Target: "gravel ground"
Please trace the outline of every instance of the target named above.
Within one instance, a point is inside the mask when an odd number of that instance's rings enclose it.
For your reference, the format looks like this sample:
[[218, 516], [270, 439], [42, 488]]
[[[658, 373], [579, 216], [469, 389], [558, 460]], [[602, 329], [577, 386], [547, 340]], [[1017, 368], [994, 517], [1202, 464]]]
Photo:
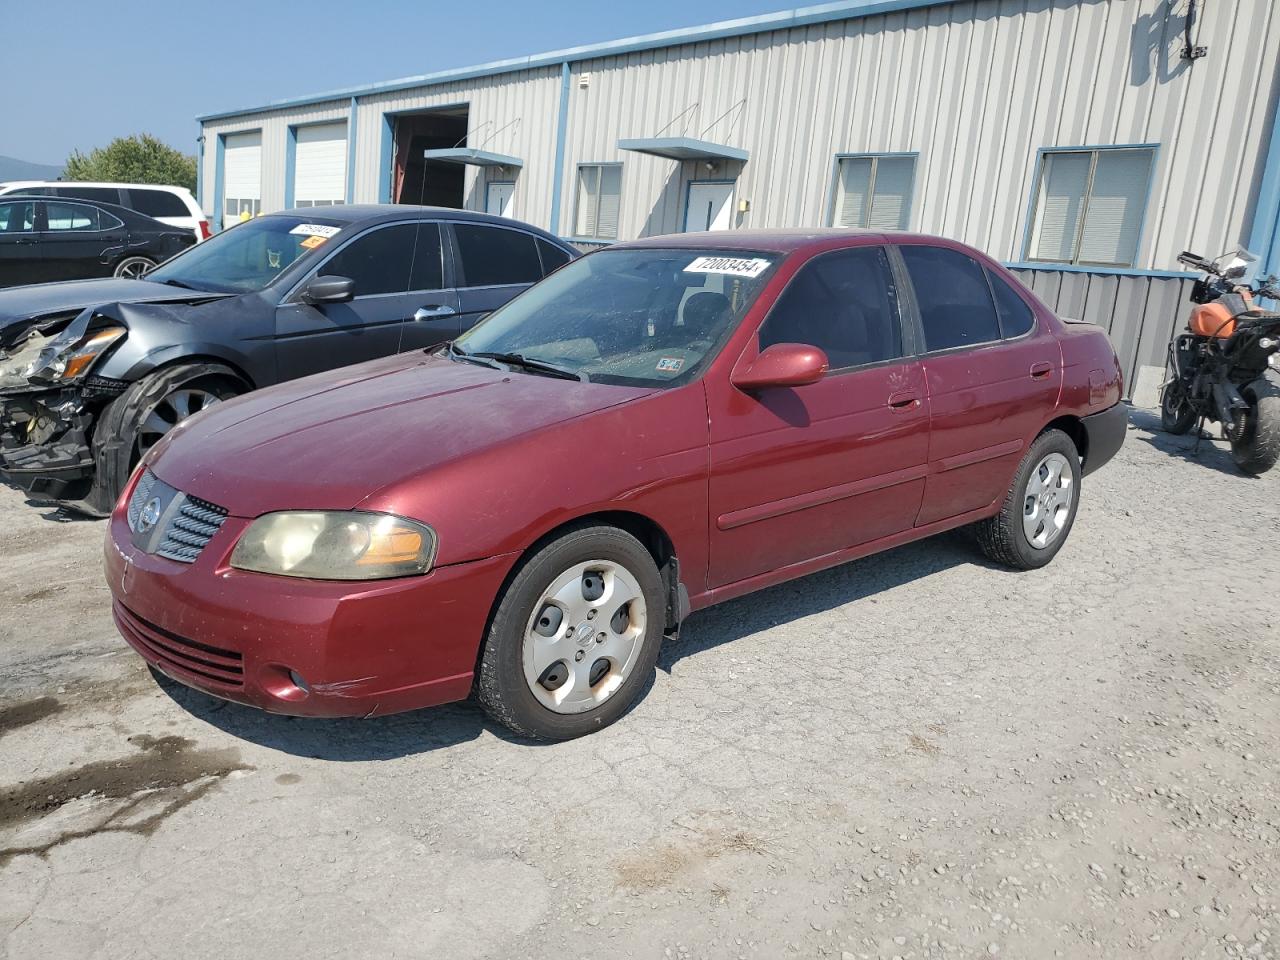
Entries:
[[1255, 481], [1237, 475], [1221, 443], [1205, 442], [1197, 459], [1141, 412], [1117, 461], [1085, 482], [1083, 506], [1068, 545], [1048, 570], [1020, 575], [986, 565], [959, 533], [897, 550], [697, 614], [667, 649], [648, 697], [617, 726], [577, 742], [541, 747], [511, 740], [469, 704], [372, 721], [304, 721], [270, 717], [155, 682], [114, 634], [99, 568], [100, 523], [62, 521], [0, 488], [0, 942], [10, 958], [619, 957], [1280, 957], [1280, 794], [1276, 782], [1280, 656], [1277, 604], [1280, 474]]

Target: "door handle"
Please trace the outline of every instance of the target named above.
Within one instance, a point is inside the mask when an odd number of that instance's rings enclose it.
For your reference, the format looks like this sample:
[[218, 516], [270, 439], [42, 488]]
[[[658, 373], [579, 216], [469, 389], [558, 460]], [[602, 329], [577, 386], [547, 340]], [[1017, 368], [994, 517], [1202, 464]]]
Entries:
[[413, 315], [412, 320], [416, 322], [420, 322], [448, 317], [456, 315], [457, 311], [448, 305], [430, 305], [418, 309]]
[[895, 412], [906, 412], [918, 406], [920, 402], [919, 397], [916, 393], [910, 392], [900, 392], [890, 395], [888, 401], [888, 406]]
[[1050, 362], [1039, 362], [1033, 364], [1030, 369], [1030, 377], [1037, 380], [1048, 378], [1054, 368]]

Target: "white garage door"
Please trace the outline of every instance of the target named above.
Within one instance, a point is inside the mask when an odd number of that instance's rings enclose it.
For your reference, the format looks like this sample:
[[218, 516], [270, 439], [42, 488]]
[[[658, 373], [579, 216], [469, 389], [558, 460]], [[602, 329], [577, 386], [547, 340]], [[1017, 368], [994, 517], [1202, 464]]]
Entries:
[[306, 207], [344, 203], [346, 191], [347, 123], [336, 123], [301, 127], [296, 130], [294, 201], [296, 207]]
[[261, 150], [262, 138], [260, 130], [249, 133], [229, 135], [224, 140], [223, 227], [229, 227], [240, 221], [257, 215], [261, 209]]

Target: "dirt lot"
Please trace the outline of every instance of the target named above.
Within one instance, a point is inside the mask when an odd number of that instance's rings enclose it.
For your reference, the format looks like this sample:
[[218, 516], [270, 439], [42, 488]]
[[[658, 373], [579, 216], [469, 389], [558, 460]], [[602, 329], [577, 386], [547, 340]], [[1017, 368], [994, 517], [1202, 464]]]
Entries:
[[1220, 443], [1189, 459], [1190, 440], [1154, 433], [1141, 413], [1119, 460], [1085, 482], [1083, 505], [1069, 544], [1049, 570], [1019, 575], [986, 565], [960, 534], [898, 550], [696, 615], [665, 653], [648, 699], [613, 729], [577, 742], [543, 747], [512, 741], [469, 704], [363, 723], [272, 718], [179, 689], [160, 689], [115, 635], [99, 570], [100, 523], [59, 521], [0, 488], [0, 940], [9, 958], [620, 957], [1280, 957], [1279, 624], [1280, 475], [1253, 481], [1236, 474]]

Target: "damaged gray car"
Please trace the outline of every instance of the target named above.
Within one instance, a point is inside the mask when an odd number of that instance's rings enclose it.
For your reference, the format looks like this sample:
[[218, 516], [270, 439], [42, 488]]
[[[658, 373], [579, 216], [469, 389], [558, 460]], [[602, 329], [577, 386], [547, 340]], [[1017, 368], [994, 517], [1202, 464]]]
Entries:
[[335, 206], [316, 211], [269, 214], [236, 226], [170, 260], [140, 280], [87, 281], [0, 290], [0, 476], [38, 501], [51, 501], [89, 515], [105, 516], [144, 453], [176, 424], [210, 406], [253, 389], [371, 359], [449, 341], [533, 283], [576, 256], [574, 249], [548, 233], [515, 221], [467, 211], [411, 206]]

